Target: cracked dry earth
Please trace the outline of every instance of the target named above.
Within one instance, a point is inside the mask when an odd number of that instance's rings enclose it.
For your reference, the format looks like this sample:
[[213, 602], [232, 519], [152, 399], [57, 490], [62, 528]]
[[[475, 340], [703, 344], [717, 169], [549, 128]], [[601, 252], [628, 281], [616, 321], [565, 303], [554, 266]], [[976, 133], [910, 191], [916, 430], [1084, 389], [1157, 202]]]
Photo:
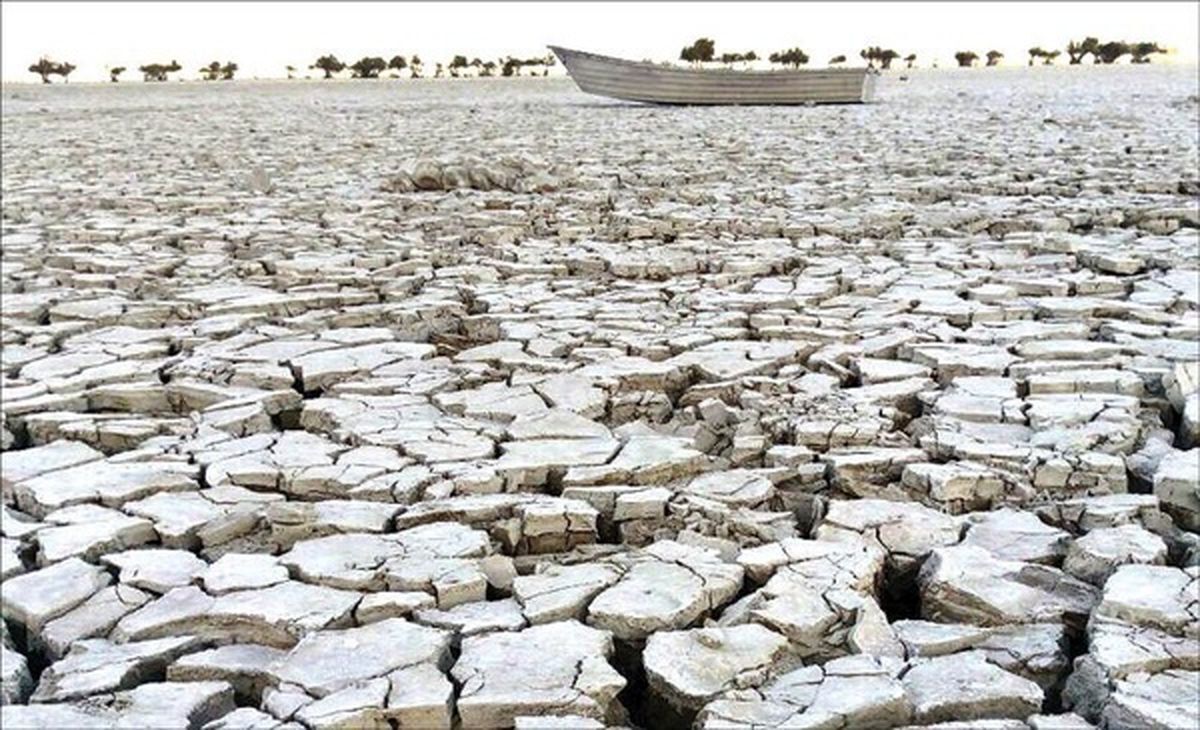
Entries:
[[1198, 306], [1197, 91], [1194, 67], [914, 72], [908, 83], [884, 76], [878, 105], [787, 109], [651, 108], [587, 99], [564, 80], [187, 84], [5, 88], [3, 96], [3, 727], [444, 728], [1196, 728], [1200, 695]]

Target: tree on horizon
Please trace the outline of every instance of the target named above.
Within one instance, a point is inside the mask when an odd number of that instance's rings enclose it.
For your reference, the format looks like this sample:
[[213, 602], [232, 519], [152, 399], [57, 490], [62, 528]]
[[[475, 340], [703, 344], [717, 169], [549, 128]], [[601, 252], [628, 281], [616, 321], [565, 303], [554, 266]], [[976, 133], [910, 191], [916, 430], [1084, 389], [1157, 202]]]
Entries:
[[27, 68], [29, 72], [37, 74], [41, 77], [42, 83], [47, 84], [51, 83], [49, 76], [57, 74], [60, 67], [59, 63], [53, 61], [47, 57], [40, 57], [36, 63], [32, 64]]
[[720, 57], [720, 62], [727, 66], [731, 66], [737, 63], [746, 63], [755, 61], [759, 58], [754, 50], [742, 53], [723, 53]]
[[1067, 49], [1067, 53], [1069, 57], [1069, 65], [1079, 65], [1084, 57], [1090, 54], [1094, 57], [1096, 63], [1100, 62], [1097, 55], [1100, 44], [1099, 38], [1089, 36], [1080, 42], [1072, 41], [1068, 43]]
[[332, 79], [335, 73], [341, 73], [347, 66], [334, 55], [330, 54], [319, 57], [310, 67], [310, 69], [318, 69], [324, 72], [324, 79]]
[[204, 76], [204, 80], [209, 81], [213, 81], [219, 78], [221, 70], [221, 64], [217, 61], [213, 61], [206, 66], [201, 68], [200, 71]]
[[1066, 49], [1069, 59], [1069, 65], [1077, 65], [1081, 63], [1081, 60], [1084, 54], [1081, 45], [1072, 39], [1067, 45]]
[[37, 74], [41, 77], [42, 83], [47, 84], [51, 83], [49, 77], [52, 75], [58, 75], [63, 77], [64, 83], [69, 82], [69, 75], [78, 67], [68, 62], [55, 62], [46, 57], [41, 57], [36, 63], [32, 64], [27, 68], [29, 72]]
[[835, 65], [844, 63], [848, 60], [845, 55], [840, 54], [833, 57], [829, 60], [827, 65]]
[[1053, 62], [1061, 55], [1062, 51], [1056, 49], [1051, 51], [1045, 52], [1043, 56], [1043, 65], [1053, 65]]
[[954, 57], [959, 67], [965, 68], [973, 66], [979, 57], [977, 54], [971, 51], [960, 51], [955, 53]]
[[694, 64], [698, 64], [712, 61], [715, 53], [715, 42], [709, 38], [702, 37], [698, 39], [689, 46], [685, 46], [680, 53], [679, 60], [685, 61]]
[[380, 73], [387, 68], [388, 64], [382, 57], [363, 57], [349, 67], [353, 78], [366, 79], [377, 79]]
[[147, 64], [140, 66], [138, 70], [143, 73], [143, 78], [144, 82], [167, 82], [169, 74], [180, 71], [182, 67], [176, 60], [172, 60], [169, 64], [153, 63]]
[[397, 72], [390, 75], [394, 78], [401, 78], [400, 73], [402, 71], [408, 67], [408, 61], [404, 56], [397, 54], [388, 61], [388, 69]]
[[417, 54], [413, 54], [409, 61], [410, 77], [414, 79], [421, 78], [422, 74], [423, 66], [421, 58]]
[[795, 47], [786, 50], [771, 53], [768, 57], [768, 61], [773, 64], [788, 65], [797, 68], [808, 63], [810, 58], [801, 48]]
[[1047, 52], [1039, 46], [1031, 47], [1027, 52], [1029, 57], [1028, 66], [1033, 66], [1036, 59], [1045, 57]]
[[287, 65], [285, 69], [287, 74], [287, 78], [290, 80], [294, 78], [294, 74], [297, 69], [291, 65]]
[[233, 80], [235, 74], [238, 69], [238, 64], [234, 62], [230, 61], [224, 64], [221, 68], [221, 80]]
[[1149, 57], [1154, 54], [1165, 54], [1166, 50], [1158, 46], [1157, 42], [1140, 42], [1132, 45], [1130, 52], [1131, 56], [1131, 63], [1136, 64], [1147, 64], [1151, 62]]
[[999, 61], [1005, 56], [1002, 52], [993, 49], [988, 51], [986, 54], [986, 66], [990, 67], [998, 65]]
[[906, 69], [912, 69], [917, 59], [917, 55], [915, 53], [911, 53], [906, 56], [902, 59], [906, 62]]
[[1129, 55], [1132, 49], [1128, 43], [1121, 41], [1111, 41], [1100, 45], [1094, 54], [1095, 63], [1102, 63], [1106, 65], [1110, 65], [1125, 55]]
[[900, 54], [892, 49], [885, 49], [879, 46], [871, 46], [860, 51], [859, 56], [868, 62], [868, 67], [874, 68], [875, 62], [878, 62], [881, 69], [885, 70], [890, 68], [891, 64], [895, 59], [900, 58]]
[[[539, 75], [536, 68], [548, 66], [550, 62], [547, 57], [535, 57], [523, 59], [511, 56], [508, 56], [502, 59], [501, 68], [501, 77], [508, 77], [521, 76], [521, 68], [528, 67], [534, 69], [530, 75], [535, 76]], [[545, 75], [544, 71], [541, 75]]]
[[110, 82], [114, 83], [118, 83], [119, 79], [118, 78], [127, 68], [123, 66], [118, 66], [110, 69], [109, 72], [110, 78]]
[[448, 64], [448, 69], [451, 77], [458, 78], [462, 70], [470, 67], [470, 64], [465, 56], [461, 55], [455, 55]]

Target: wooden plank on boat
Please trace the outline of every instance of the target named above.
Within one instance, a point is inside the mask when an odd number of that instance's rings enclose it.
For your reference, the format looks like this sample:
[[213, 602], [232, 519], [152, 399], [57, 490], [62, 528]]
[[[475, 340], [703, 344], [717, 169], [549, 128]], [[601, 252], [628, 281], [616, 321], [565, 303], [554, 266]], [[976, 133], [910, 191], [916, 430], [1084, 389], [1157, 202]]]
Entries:
[[704, 105], [782, 105], [869, 102], [874, 94], [876, 74], [865, 68], [758, 71], [738, 71], [723, 69], [696, 69], [632, 61], [554, 46], [548, 46], [560, 60], [581, 91], [611, 98], [650, 103]]

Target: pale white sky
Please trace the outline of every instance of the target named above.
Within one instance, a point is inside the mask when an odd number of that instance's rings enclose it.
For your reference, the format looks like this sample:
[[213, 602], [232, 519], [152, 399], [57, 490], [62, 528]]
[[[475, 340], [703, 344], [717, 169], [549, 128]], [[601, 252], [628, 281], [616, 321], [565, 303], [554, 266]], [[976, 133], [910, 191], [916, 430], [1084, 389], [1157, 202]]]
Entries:
[[761, 55], [795, 45], [804, 49], [818, 66], [841, 52], [856, 62], [858, 49], [870, 44], [918, 54], [922, 66], [936, 58], [946, 67], [957, 49], [984, 53], [993, 47], [1007, 54], [1006, 64], [1024, 64], [1028, 47], [1064, 48], [1068, 40], [1093, 34], [1102, 40], [1155, 41], [1174, 50], [1170, 59], [1159, 57], [1154, 62], [1196, 62], [1200, 2], [1058, 3], [470, 3], [0, 3], [2, 77], [6, 81], [36, 81], [25, 69], [41, 55], [76, 63], [75, 81], [104, 80], [107, 66], [136, 67], [148, 62], [178, 59], [189, 79], [209, 60], [237, 61], [240, 77], [282, 77], [287, 64], [303, 69], [327, 51], [348, 62], [365, 55], [421, 54], [428, 69], [456, 53], [482, 57], [543, 55], [547, 42], [638, 59], [674, 60], [682, 46], [703, 35], [716, 39], [717, 52], [755, 50]]

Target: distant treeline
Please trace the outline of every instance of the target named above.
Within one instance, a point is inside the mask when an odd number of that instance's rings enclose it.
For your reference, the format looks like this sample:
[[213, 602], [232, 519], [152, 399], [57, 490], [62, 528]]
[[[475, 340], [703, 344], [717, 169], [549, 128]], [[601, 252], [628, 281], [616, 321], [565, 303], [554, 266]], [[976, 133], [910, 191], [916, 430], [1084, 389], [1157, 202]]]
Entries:
[[[455, 78], [470, 75], [485, 77], [497, 76], [506, 77], [521, 76], [526, 68], [530, 70], [529, 75], [545, 77], [556, 63], [555, 57], [551, 54], [541, 57], [522, 58], [510, 56], [488, 61], [477, 57], [470, 60], [464, 55], [455, 55], [447, 64], [436, 63], [433, 76], [438, 78], [448, 75]], [[331, 54], [318, 57], [308, 68], [321, 71], [327, 80], [347, 70], [352, 78], [375, 79], [390, 69], [392, 78], [400, 78], [400, 72], [407, 71], [411, 78], [421, 78], [424, 74], [424, 63], [418, 55], [409, 56], [395, 55], [389, 60], [375, 56], [366, 56], [348, 65]], [[52, 76], [59, 75], [66, 81], [76, 66], [70, 63], [62, 63], [43, 57], [29, 67], [28, 71], [39, 75], [44, 83], [50, 83]], [[176, 60], [166, 63], [156, 62], [143, 65], [138, 68], [145, 82], [164, 82], [183, 68]], [[231, 61], [223, 63], [215, 60], [197, 71], [205, 81], [232, 80], [238, 70], [238, 64]], [[107, 69], [111, 82], [118, 82], [127, 67], [119, 66]], [[297, 71], [295, 66], [285, 66], [288, 79], [294, 78]]]
[[[522, 58], [510, 56], [492, 60], [456, 55], [447, 63], [436, 63], [432, 77], [492, 76], [511, 77], [524, 75], [523, 71], [529, 68], [529, 75], [546, 76], [556, 63], [553, 54], [542, 57]], [[308, 68], [323, 72], [323, 78], [330, 79], [346, 71], [355, 79], [376, 79], [386, 72], [394, 79], [406, 71], [411, 78], [422, 78], [426, 70], [419, 55], [396, 55], [387, 60], [377, 56], [367, 56], [347, 65], [331, 53], [316, 59]], [[1095, 64], [1111, 64], [1126, 56], [1135, 64], [1149, 63], [1152, 55], [1166, 53], [1156, 42], [1101, 41], [1093, 36], [1080, 41], [1070, 41], [1065, 49], [1070, 65], [1077, 65], [1090, 56]], [[753, 63], [763, 59], [755, 50], [716, 54], [716, 42], [709, 38], [700, 38], [680, 51], [679, 60], [695, 65], [719, 63], [729, 66]], [[857, 54], [871, 68], [890, 69], [894, 61], [903, 60], [908, 68], [913, 68], [917, 61], [915, 52], [903, 56], [894, 49], [871, 45]], [[44, 83], [50, 83], [51, 76], [61, 76], [65, 83], [77, 67], [70, 62], [58, 62], [43, 56], [28, 67], [29, 72], [39, 75]], [[811, 57], [798, 46], [769, 53], [766, 57], [767, 63], [798, 68], [809, 63]], [[146, 82], [164, 82], [183, 68], [176, 60], [166, 63], [148, 63], [137, 67]], [[231, 61], [223, 63], [215, 60], [197, 70], [201, 78], [208, 81], [233, 80], [239, 65]], [[1052, 65], [1064, 51], [1035, 47], [1028, 49], [1028, 65], [1033, 66], [1038, 60], [1044, 65]], [[954, 58], [959, 67], [974, 67], [981, 57], [972, 50], [955, 52]], [[997, 66], [1005, 55], [997, 50], [989, 50], [983, 56], [986, 66]], [[119, 66], [107, 69], [110, 80], [117, 83], [127, 67]], [[837, 55], [828, 60], [827, 65], [834, 66], [847, 62], [846, 55]], [[295, 78], [297, 67], [287, 65], [287, 79]]]
[[[1151, 55], [1166, 53], [1165, 49], [1152, 42], [1129, 43], [1122, 41], [1100, 42], [1097, 38], [1089, 37], [1080, 42], [1072, 41], [1066, 47], [1070, 65], [1079, 65], [1089, 54], [1096, 64], [1111, 64], [1128, 54], [1134, 64], [1149, 63]], [[741, 53], [724, 53], [717, 57], [715, 41], [709, 38], [700, 38], [680, 51], [679, 60], [696, 65], [715, 62], [731, 65], [759, 60], [759, 55], [753, 50]], [[870, 68], [890, 69], [894, 61], [901, 58], [906, 64], [906, 68], [913, 68], [918, 56], [914, 53], [903, 56], [894, 49], [872, 46], [860, 50], [859, 55]], [[796, 47], [770, 53], [767, 57], [768, 63], [797, 67], [808, 64], [810, 58], [802, 49]], [[1049, 50], [1035, 47], [1028, 50], [1030, 67], [1040, 58], [1043, 65], [1051, 65], [1063, 52], [1059, 50]], [[957, 51], [954, 56], [959, 67], [972, 67], [981, 57], [973, 51]], [[984, 56], [987, 66], [997, 66], [1005, 54], [997, 50], [988, 50]], [[832, 66], [846, 62], [846, 55], [837, 55], [826, 63]]]
[[[523, 68], [533, 69], [531, 75], [542, 76], [548, 75], [549, 68], [557, 64], [553, 54], [542, 57], [520, 58], [509, 56], [495, 60], [483, 60], [477, 57], [470, 60], [464, 55], [456, 55], [447, 63], [436, 63], [433, 74], [435, 78], [448, 76], [455, 78], [470, 74], [481, 77], [501, 76], [506, 77], [520, 76]], [[346, 64], [331, 54], [319, 57], [309, 68], [322, 71], [326, 79], [334, 78], [339, 73], [349, 69], [352, 78], [379, 78], [384, 71], [390, 70], [394, 71], [393, 77], [399, 77], [399, 73], [407, 69], [411, 78], [421, 78], [424, 73], [424, 65], [418, 54], [407, 58], [402, 55], [393, 56], [389, 61], [379, 57], [364, 57], [351, 64]], [[288, 78], [294, 78], [295, 67], [287, 66]]]
[[[1072, 41], [1067, 44], [1066, 51], [1070, 65], [1080, 65], [1086, 56], [1091, 56], [1094, 64], [1112, 64], [1128, 54], [1132, 64], [1150, 64], [1150, 55], [1167, 53], [1155, 42], [1130, 43], [1122, 41], [1112, 41], [1101, 43], [1096, 37], [1088, 37], [1079, 42]], [[1028, 48], [1028, 65], [1032, 66], [1040, 59], [1043, 65], [1052, 65], [1063, 51], [1055, 49], [1047, 50], [1040, 47]], [[980, 57], [971, 51], [960, 51], [954, 55], [959, 67], [971, 67]], [[1003, 54], [993, 49], [986, 54], [986, 66], [996, 66]]]

